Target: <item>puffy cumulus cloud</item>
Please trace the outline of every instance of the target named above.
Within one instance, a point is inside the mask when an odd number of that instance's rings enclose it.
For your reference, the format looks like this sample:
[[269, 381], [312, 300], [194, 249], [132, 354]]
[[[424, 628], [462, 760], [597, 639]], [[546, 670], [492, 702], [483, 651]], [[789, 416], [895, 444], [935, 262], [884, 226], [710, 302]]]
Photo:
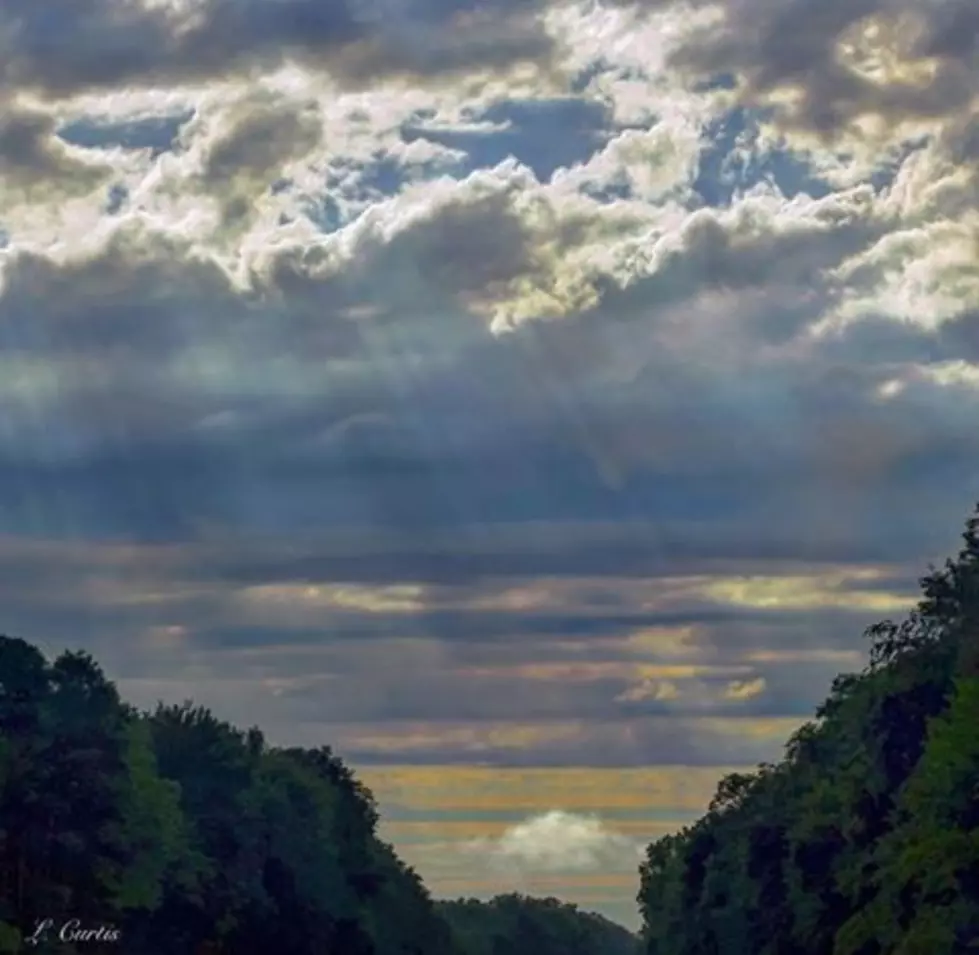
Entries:
[[[893, 154], [886, 176], [843, 143], [829, 148], [790, 129], [777, 141], [723, 83], [683, 87], [671, 63], [699, 64], [691, 49], [708, 50], [720, 69], [748, 72], [770, 55], [768, 8], [654, 3], [473, 12], [451, 3], [357, 22], [343, 9], [294, 3], [80, 6], [64, 13], [79, 42], [42, 61], [35, 9], [15, 7], [19, 46], [4, 75], [22, 94], [0, 130], [1, 495], [6, 607], [16, 631], [53, 641], [84, 630], [137, 696], [196, 694], [289, 733], [334, 735], [364, 759], [575, 761], [716, 760], [732, 742], [709, 719], [793, 720], [819, 700], [840, 665], [858, 665], [861, 626], [905, 607], [919, 566], [948, 549], [975, 487], [977, 382], [975, 127], [967, 112]], [[411, 24], [440, 39], [507, 34], [457, 87], [383, 83], [404, 59], [371, 76], [368, 66]], [[523, 41], [543, 44], [557, 71], [487, 74], [490, 63], [517, 63]], [[773, 67], [746, 89], [773, 96], [796, 80]], [[910, 55], [883, 27], [859, 41]], [[775, 731], [746, 742], [745, 759], [778, 747]], [[124, 31], [155, 48], [141, 61], [119, 43]], [[811, 30], [845, 36], [830, 6]], [[88, 542], [85, 562], [57, 549], [63, 537]], [[721, 47], [695, 32], [722, 15]], [[220, 27], [226, 31], [195, 64], [188, 58]], [[315, 65], [360, 84], [336, 87]], [[124, 563], [109, 540], [132, 541]]]
[[[872, 0], [851, 3], [798, 0], [785, 4], [707, 0], [696, 5], [713, 16], [671, 48], [668, 61], [695, 82], [734, 80], [736, 101], [759, 111], [765, 139], [801, 157], [831, 183], [903, 179], [900, 199], [906, 211], [934, 208], [937, 201], [945, 203], [944, 215], [954, 218], [977, 204], [975, 166], [966, 158], [975, 147], [974, 131], [979, 110], [973, 80], [979, 61], [975, 6], [967, 0], [936, 0], [926, 4]], [[919, 178], [916, 190], [903, 172], [930, 166], [926, 182]]]
[[642, 849], [639, 843], [609, 828], [596, 816], [553, 810], [529, 818], [506, 829], [496, 840], [475, 842], [467, 846], [468, 851], [489, 858], [491, 866], [514, 869], [523, 874], [555, 872], [584, 872], [601, 870], [618, 864], [623, 855], [641, 856]]
[[[274, 742], [332, 746], [360, 766], [404, 763], [419, 777], [452, 763], [505, 767], [700, 767], [697, 779], [778, 756], [786, 738], [824, 697], [836, 673], [863, 665], [863, 627], [910, 605], [922, 567], [949, 552], [978, 482], [977, 111], [961, 78], [974, 69], [965, 3], [739, 2], [474, 3], [430, 0], [350, 5], [294, 0], [10, 3], [0, 5], [0, 589], [5, 628], [55, 650], [70, 644], [91, 649], [137, 705], [193, 697], [236, 723], [260, 723]], [[474, 834], [528, 870], [558, 863], [532, 847], [553, 847], [570, 866], [653, 824], [548, 795]], [[527, 873], [569, 887], [576, 878], [632, 898], [635, 867], [615, 872]]]
[[[979, 278], [974, 267], [976, 239], [967, 229], [945, 223], [904, 235], [892, 234], [889, 242], [882, 242], [840, 270], [846, 289], [836, 308], [826, 314], [816, 330], [817, 334], [831, 336], [862, 320], [869, 320], [850, 329], [854, 337], [873, 332], [873, 323], [882, 317], [908, 328], [921, 327], [932, 333], [919, 339], [923, 349], [910, 357], [927, 360], [929, 351], [935, 362], [973, 358], [961, 350], [974, 332], [975, 315], [968, 303], [979, 290]], [[896, 340], [903, 333], [900, 327], [892, 331]]]
[[[528, 169], [507, 161], [495, 169], [472, 173], [460, 182], [448, 178], [404, 189], [399, 196], [379, 204], [343, 231], [299, 244], [304, 231], [284, 232], [282, 244], [261, 250], [255, 264], [266, 285], [285, 286], [295, 301], [340, 299], [346, 307], [391, 312], [390, 299], [431, 310], [483, 316], [494, 331], [504, 331], [533, 319], [565, 317], [584, 312], [632, 313], [640, 301], [665, 315], [685, 304], [706, 321], [721, 321], [715, 310], [731, 308], [731, 292], [743, 293], [744, 320], [760, 324], [763, 331], [784, 339], [820, 316], [836, 294], [832, 271], [871, 244], [885, 228], [874, 216], [871, 190], [861, 187], [848, 194], [782, 206], [777, 194], [747, 196], [729, 211], [703, 210], [687, 214], [675, 204], [657, 209], [635, 199], [607, 204], [573, 190], [575, 179], [587, 183], [587, 173], [561, 176], [549, 187], [538, 183]], [[589, 327], [575, 326], [560, 334], [575, 348], [574, 339], [589, 335]], [[385, 285], [368, 287], [369, 275], [384, 274]], [[638, 357], [634, 338], [626, 343], [632, 362]], [[616, 332], [620, 336], [648, 332], [645, 327]], [[766, 300], [752, 298], [752, 289], [765, 289]], [[455, 333], [462, 319], [452, 318]]]
[[661, 202], [667, 199], [689, 200], [702, 144], [702, 127], [688, 116], [681, 116], [672, 121], [663, 119], [650, 129], [627, 129], [613, 139], [587, 162], [562, 172], [561, 182], [589, 194], [624, 193], [647, 202]]
[[[397, 845], [404, 859], [423, 873], [434, 894], [444, 897], [487, 897], [516, 890], [538, 896], [556, 896], [629, 925], [636, 921], [633, 900], [636, 862], [635, 847], [690, 822], [707, 807], [723, 767], [606, 770], [585, 768], [502, 770], [494, 767], [450, 766], [429, 767], [367, 766], [358, 773], [385, 808], [381, 823], [382, 836]], [[553, 806], [562, 806], [561, 813], [581, 823], [593, 821], [623, 842], [620, 852], [601, 853], [602, 863], [589, 869], [504, 864], [493, 851], [517, 826], [528, 825], [554, 813]]]

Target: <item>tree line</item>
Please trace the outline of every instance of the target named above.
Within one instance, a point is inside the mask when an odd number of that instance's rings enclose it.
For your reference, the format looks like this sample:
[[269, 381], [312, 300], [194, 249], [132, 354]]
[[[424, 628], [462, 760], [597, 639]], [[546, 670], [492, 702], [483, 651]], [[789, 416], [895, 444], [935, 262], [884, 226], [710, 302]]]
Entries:
[[650, 845], [639, 871], [641, 939], [603, 918], [558, 901], [511, 894], [484, 903], [471, 899], [435, 902], [416, 873], [378, 835], [375, 797], [329, 748], [269, 747], [259, 729], [240, 730], [191, 702], [141, 712], [125, 703], [90, 654], [67, 651], [51, 661], [25, 640], [0, 636], [0, 953], [125, 950], [126, 955], [465, 955], [808, 955], [966, 955], [979, 952], [979, 511], [967, 523], [959, 556], [922, 578], [922, 599], [905, 620], [871, 626], [869, 664], [859, 673], [840, 675], [814, 717], [789, 739], [782, 760], [725, 777], [701, 820]]
[[143, 713], [125, 704], [90, 654], [67, 651], [52, 662], [25, 640], [0, 636], [0, 952], [64, 953], [118, 950], [133, 955], [393, 955], [619, 955], [623, 936], [635, 947], [636, 938], [619, 927], [560, 903], [512, 896], [487, 903], [472, 900], [436, 905], [418, 875], [377, 835], [378, 809], [371, 793], [327, 746], [313, 749], [269, 747], [257, 727], [243, 732], [190, 702]]
[[437, 907], [448, 923], [461, 955], [640, 955], [636, 936], [621, 926], [597, 914], [580, 911], [577, 906], [553, 898], [539, 899], [512, 893], [498, 896], [487, 903], [472, 899], [437, 902]]
[[722, 779], [706, 814], [693, 825], [650, 844], [641, 868], [639, 894], [645, 955], [964, 955], [979, 952], [979, 512], [967, 522], [960, 554], [921, 579], [922, 600], [903, 622], [885, 621], [869, 628], [869, 665], [860, 673], [840, 675], [813, 718], [790, 738], [781, 761]]

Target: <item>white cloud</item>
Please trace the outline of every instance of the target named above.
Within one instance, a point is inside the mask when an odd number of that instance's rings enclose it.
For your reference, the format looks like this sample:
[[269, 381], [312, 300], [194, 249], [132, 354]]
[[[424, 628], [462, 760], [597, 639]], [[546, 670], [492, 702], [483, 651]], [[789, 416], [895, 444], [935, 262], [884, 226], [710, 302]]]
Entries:
[[532, 817], [507, 829], [496, 840], [477, 840], [469, 844], [468, 851], [489, 855], [491, 865], [526, 875], [545, 873], [598, 871], [610, 865], [618, 865], [631, 854], [640, 855], [642, 850], [640, 844], [609, 828], [598, 816], [553, 810]]
[[[6, 350], [0, 383], [0, 453], [14, 463], [81, 460], [95, 450], [124, 451], [135, 461], [149, 442], [187, 482], [159, 480], [157, 520], [168, 528], [188, 509], [194, 525], [303, 526], [354, 514], [358, 545], [369, 529], [446, 510], [489, 526], [528, 515], [550, 529], [555, 512], [594, 527], [608, 516], [610, 495], [594, 491], [589, 466], [644, 520], [657, 527], [680, 474], [693, 499], [680, 512], [700, 513], [719, 487], [730, 510], [703, 524], [676, 517], [676, 539], [701, 548], [760, 548], [758, 526], [777, 553], [872, 537], [876, 505], [895, 513], [929, 487], [951, 511], [970, 475], [934, 480], [925, 463], [973, 453], [978, 380], [972, 307], [979, 292], [975, 117], [935, 120], [916, 142], [843, 139], [830, 147], [812, 133], [782, 132], [729, 112], [733, 93], [690, 86], [671, 65], [671, 54], [712, 11], [659, 4], [655, 14], [591, 3], [560, 5], [544, 16], [560, 50], [547, 76], [531, 64], [441, 84], [384, 77], [344, 87], [304, 62], [264, 61], [261, 78], [188, 71], [173, 93], [139, 86], [157, 73], [55, 100], [21, 100], [0, 133], [8, 165], [0, 170], [0, 346]], [[600, 706], [635, 711], [729, 712], [754, 694], [778, 702], [779, 682], [754, 680], [726, 690], [714, 680], [638, 678], [597, 688]], [[320, 627], [325, 610], [375, 616], [415, 607], [413, 594], [317, 586], [284, 592], [294, 626]], [[72, 145], [57, 136], [63, 125], [98, 127], [161, 123], [168, 146]], [[76, 492], [63, 523], [134, 520], [101, 474]], [[738, 608], [809, 612], [815, 598], [762, 589]], [[872, 346], [912, 324], [899, 357], [879, 357]], [[533, 100], [529, 122], [490, 122], [524, 98]], [[535, 687], [521, 706], [554, 709], [564, 701]], [[893, 495], [853, 496], [855, 482], [886, 482]], [[739, 167], [711, 201], [703, 184], [733, 164]], [[271, 615], [283, 609], [261, 590], [247, 609]], [[517, 548], [553, 553], [536, 526]], [[396, 480], [377, 466], [388, 459], [409, 465]], [[107, 193], [115, 187], [129, 198], [110, 211]], [[413, 471], [424, 459], [443, 486]], [[427, 550], [449, 553], [425, 528]], [[358, 687], [346, 715], [370, 698]], [[628, 532], [615, 525], [609, 540], [619, 547]], [[649, 754], [627, 740], [629, 759]]]

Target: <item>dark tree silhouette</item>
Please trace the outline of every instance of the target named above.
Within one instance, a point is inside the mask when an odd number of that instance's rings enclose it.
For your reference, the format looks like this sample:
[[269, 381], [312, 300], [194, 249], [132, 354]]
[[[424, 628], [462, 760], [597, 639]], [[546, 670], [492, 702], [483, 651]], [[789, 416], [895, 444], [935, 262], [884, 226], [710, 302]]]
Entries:
[[639, 875], [644, 950], [649, 955], [959, 955], [979, 951], [979, 513], [967, 522], [960, 555], [921, 579], [922, 600], [903, 622], [886, 621], [869, 628], [870, 663], [862, 673], [841, 675], [814, 719], [791, 737], [781, 763], [722, 780], [707, 815], [684, 831], [651, 844]]
[[[51, 662], [24, 640], [0, 637], [0, 953], [30, 950], [39, 954], [92, 951], [92, 941], [64, 942], [48, 932], [35, 947], [24, 943], [41, 919], [116, 927], [125, 955], [383, 955], [469, 955], [471, 949], [456, 937], [449, 909], [437, 907], [419, 878], [376, 833], [379, 814], [372, 794], [330, 749], [269, 748], [257, 727], [243, 732], [190, 702], [144, 714], [124, 704], [90, 656], [67, 652]], [[607, 946], [610, 939], [636, 939], [624, 930], [570, 908], [523, 899], [485, 908], [487, 931], [511, 955], [533, 951], [533, 955], [613, 955], [626, 949]], [[557, 937], [565, 947], [546, 948]]]

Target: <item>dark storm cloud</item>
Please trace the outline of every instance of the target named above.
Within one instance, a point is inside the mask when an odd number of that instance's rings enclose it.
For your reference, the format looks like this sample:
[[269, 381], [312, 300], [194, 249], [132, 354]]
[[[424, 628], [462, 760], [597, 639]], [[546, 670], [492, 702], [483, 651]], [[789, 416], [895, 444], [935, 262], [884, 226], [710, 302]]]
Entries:
[[279, 169], [284, 159], [296, 154], [311, 150], [319, 140], [321, 131], [317, 116], [305, 117], [288, 108], [283, 109], [272, 103], [250, 102], [230, 128], [209, 145], [202, 176], [206, 186], [216, 187], [243, 175], [264, 180]]
[[515, 2], [497, 3], [489, 13], [466, 0], [413, 3], [399, 9], [381, 3], [351, 4], [341, 0], [209, 0], [185, 10], [181, 4], [119, 4], [106, 0], [54, 0], [40, 5], [32, 0], [8, 0], [0, 10], [0, 89], [28, 89], [56, 97], [129, 85], [190, 82], [275, 67], [292, 58], [360, 85], [391, 75], [435, 76], [478, 68], [503, 67], [520, 60], [545, 60], [551, 45], [534, 18], [538, 8]]
[[[246, 437], [230, 454], [206, 448], [140, 441], [133, 430], [117, 452], [86, 462], [6, 466], [0, 484], [9, 507], [3, 518], [4, 529], [15, 532], [67, 525], [96, 538], [127, 536], [146, 541], [182, 540], [201, 527], [237, 527], [242, 533], [311, 535], [343, 532], [343, 545], [274, 560], [241, 561], [236, 572], [243, 580], [311, 578], [365, 580], [457, 580], [514, 573], [640, 575], [671, 561], [726, 556], [862, 559], [936, 552], [969, 505], [975, 474], [973, 453], [950, 444], [900, 459], [890, 488], [848, 487], [837, 474], [852, 468], [850, 439], [841, 435], [839, 466], [825, 469], [822, 478], [779, 488], [777, 475], [755, 486], [746, 479], [734, 494], [723, 486], [736, 477], [715, 479], [732, 512], [713, 517], [709, 527], [691, 523], [700, 502], [708, 511], [713, 502], [707, 480], [699, 496], [683, 483], [640, 473], [634, 477], [631, 509], [598, 481], [587, 456], [578, 460], [575, 482], [556, 497], [547, 484], [570, 479], [566, 460], [550, 467], [540, 454], [532, 463], [539, 471], [534, 484], [516, 479], [508, 486], [514, 502], [498, 488], [499, 475], [474, 468], [444, 474], [433, 459], [427, 472], [385, 467], [361, 468], [345, 477], [317, 467], [289, 473], [261, 461], [262, 448], [250, 452]], [[26, 437], [20, 454], [56, 455], [56, 434]], [[945, 520], [916, 518], [912, 503], [927, 501]], [[832, 488], [838, 504], [827, 510], [817, 502]], [[154, 408], [148, 407], [144, 421], [151, 424]], [[904, 515], [897, 524], [888, 516], [896, 511]], [[526, 464], [514, 457], [513, 472]]]
[[945, 355], [950, 359], [957, 357], [966, 361], [979, 363], [979, 308], [969, 308], [941, 325], [938, 336]]
[[[759, 336], [778, 342], [791, 335], [784, 318], [768, 327], [784, 298], [722, 299], [716, 306], [727, 348], [685, 363], [647, 339], [656, 322], [625, 321], [631, 305], [610, 295], [608, 321], [575, 318], [491, 340], [470, 316], [424, 316], [424, 302], [394, 308], [405, 263], [444, 266], [427, 272], [451, 292], [470, 293], [512, 275], [528, 238], [502, 204], [482, 203], [476, 210], [450, 206], [445, 215], [352, 266], [349, 275], [316, 277], [278, 258], [260, 295], [238, 292], [219, 268], [189, 258], [173, 241], [140, 246], [120, 238], [98, 255], [61, 265], [32, 252], [10, 258], [0, 305], [0, 343], [9, 357], [58, 360], [55, 394], [8, 405], [0, 478], [9, 507], [0, 518], [9, 531], [66, 523], [92, 535], [178, 540], [209, 524], [260, 534], [380, 533], [384, 545], [294, 556], [294, 572], [379, 580], [402, 578], [408, 561], [417, 580], [517, 573], [638, 574], [662, 562], [712, 554], [857, 559], [939, 553], [975, 494], [977, 445], [969, 404], [924, 381], [885, 403], [874, 392], [894, 371], [894, 361], [927, 346], [944, 356], [970, 353], [970, 316], [932, 333], [893, 333], [892, 354], [872, 355], [887, 328], [857, 330], [803, 362], [767, 363], [754, 354]], [[712, 216], [700, 216], [689, 229], [689, 254], [669, 266], [664, 293], [691, 300], [703, 281], [715, 291], [714, 266], [742, 289], [790, 280], [797, 285], [836, 260], [821, 229], [795, 231], [783, 241], [789, 262], [780, 276], [778, 241], [727, 238]], [[383, 275], [374, 300], [391, 302], [389, 315], [363, 321], [348, 316], [368, 278]], [[716, 319], [693, 303], [679, 321], [661, 323], [665, 337]], [[638, 365], [629, 379], [608, 385], [601, 374], [625, 354]], [[357, 373], [336, 377], [323, 370], [337, 359], [357, 360]], [[854, 252], [867, 238], [858, 226], [844, 228], [843, 247]], [[295, 370], [254, 380], [273, 358]], [[236, 370], [214, 385], [212, 362]], [[242, 573], [278, 575], [274, 560]], [[510, 524], [503, 539], [485, 529]], [[659, 298], [647, 288], [646, 314]], [[510, 258], [496, 251], [509, 238]]]
[[[593, 615], [545, 613], [527, 614], [481, 611], [470, 612], [427, 609], [414, 616], [376, 612], [369, 614], [330, 613], [330, 639], [359, 641], [387, 637], [395, 630], [403, 636], [432, 636], [461, 642], [558, 638], [570, 640], [615, 639], [642, 628], [669, 627], [698, 624], [715, 625], [747, 621], [794, 622], [795, 613], [712, 606], [705, 603], [687, 609], [613, 615]], [[323, 628], [286, 628], [281, 624], [265, 627], [235, 624], [215, 629], [202, 636], [199, 644], [202, 648], [231, 649], [273, 646], [280, 642], [291, 646], [320, 643], [324, 638]]]
[[127, 235], [120, 232], [100, 251], [62, 263], [30, 250], [16, 250], [4, 264], [4, 284], [0, 297], [0, 347], [8, 354], [105, 357], [117, 370], [132, 358], [152, 356], [156, 363], [192, 339], [205, 323], [208, 330], [217, 330], [232, 308], [242, 309], [240, 300], [233, 293], [226, 275], [214, 264], [186, 256], [185, 249], [164, 236]]
[[319, 547], [312, 542], [278, 555], [231, 553], [221, 572], [241, 584], [303, 580], [349, 580], [390, 584], [408, 579], [421, 582], [466, 583], [479, 580], [542, 575], [566, 576], [637, 577], [711, 566], [711, 561], [750, 558], [787, 561], [801, 558], [819, 562], [877, 560], [905, 557], [913, 559], [923, 552], [938, 554], [954, 539], [963, 501], [952, 501], [944, 510], [956, 513], [953, 522], [943, 529], [924, 519], [917, 521], [904, 512], [905, 529], [880, 540], [859, 533], [798, 541], [792, 528], [782, 530], [768, 526], [741, 532], [735, 521], [719, 522], [709, 528], [692, 526], [680, 520], [623, 524], [592, 522], [533, 523], [505, 527], [473, 526], [463, 539], [458, 532], [400, 535], [393, 530], [372, 540], [367, 532], [358, 540], [350, 533], [339, 547], [325, 538]]
[[26, 199], [39, 200], [64, 195], [83, 194], [91, 191], [107, 180], [111, 173], [109, 167], [81, 160], [69, 154], [63, 143], [55, 135], [56, 121], [43, 113], [8, 107], [0, 101], [0, 183], [15, 194], [19, 193]]
[[[252, 538], [166, 546], [0, 538], [0, 598], [5, 632], [28, 634], [50, 651], [77, 645], [92, 651], [138, 705], [191, 695], [210, 703], [221, 716], [241, 722], [260, 720], [272, 733], [311, 734], [339, 743], [342, 753], [370, 761], [371, 754], [345, 735], [350, 724], [372, 725], [374, 734], [401, 733], [411, 721], [424, 721], [435, 735], [464, 720], [476, 738], [495, 721], [517, 719], [532, 727], [549, 720], [585, 721], [576, 753], [562, 742], [490, 748], [486, 759], [503, 763], [635, 765], [657, 759], [715, 763], [726, 745], [710, 727], [703, 738], [685, 718], [701, 714], [724, 718], [801, 716], [835, 672], [833, 662], [819, 662], [820, 652], [859, 649], [866, 614], [829, 608], [784, 610], [734, 606], [693, 593], [679, 600], [670, 596], [671, 574], [744, 572], [743, 561], [670, 562], [647, 572], [647, 585], [623, 592], [620, 578], [589, 582], [609, 598], [589, 608], [561, 609], [559, 594], [541, 611], [464, 609], [466, 600], [507, 603], [507, 588], [533, 586], [541, 578], [511, 573], [509, 579], [412, 591], [413, 603], [397, 612], [384, 609], [384, 592], [361, 591], [362, 610], [344, 609], [344, 586], [318, 594], [315, 584], [352, 580], [336, 563], [337, 577], [279, 576], [294, 589], [278, 592], [275, 575], [266, 573], [246, 588], [235, 570], [246, 553], [267, 561], [276, 550], [294, 554], [304, 546], [299, 538], [277, 544]], [[679, 628], [691, 630], [683, 660], [657, 656], [655, 639], [644, 652], [624, 641], [625, 636]], [[636, 688], [633, 667], [660, 663], [680, 694], [663, 699], [623, 696]], [[408, 740], [391, 742], [383, 756], [430, 763], [435, 755]], [[693, 733], [693, 745], [666, 750], [657, 726], [665, 719], [677, 720], [678, 734]], [[451, 739], [440, 746], [443, 761], [472, 759], [473, 749], [454, 751]], [[815, 652], [814, 662], [778, 662], [778, 652], [800, 653]], [[570, 642], [591, 651], [554, 656], [556, 649]], [[407, 553], [399, 563], [402, 584], [415, 563]], [[671, 676], [672, 663], [692, 663], [691, 673]], [[730, 694], [742, 684], [750, 688], [744, 700]], [[341, 553], [349, 549], [335, 539], [323, 540]], [[746, 655], [761, 652], [760, 660], [745, 667]], [[437, 609], [454, 599], [463, 609]], [[775, 562], [770, 572], [794, 570]]]
[[[955, 117], [974, 101], [979, 10], [971, 0], [936, 0], [925, 4], [901, 0], [737, 0], [720, 0], [712, 5], [723, 11], [723, 23], [706, 26], [688, 40], [673, 58], [673, 64], [702, 76], [733, 72], [744, 80], [743, 92], [751, 103], [780, 90], [795, 89], [803, 95], [788, 115], [791, 120], [823, 133], [838, 132], [859, 116], [874, 115], [893, 121], [916, 118]], [[861, 75], [840, 58], [840, 45], [876, 15], [888, 21], [887, 44], [905, 65], [933, 62], [935, 69], [920, 71], [917, 77], [897, 76], [881, 83]]]
[[323, 134], [322, 122], [313, 104], [304, 110], [259, 94], [248, 98], [231, 112], [230, 123], [209, 144], [199, 177], [199, 184], [208, 195], [220, 197], [222, 207], [222, 220], [228, 224], [253, 217], [255, 201], [279, 175], [287, 162], [307, 155], [319, 145]]
[[[366, 534], [361, 541], [349, 539], [347, 547], [306, 546], [300, 552], [272, 557], [260, 554], [231, 556], [223, 572], [243, 584], [270, 581], [337, 579], [380, 583], [412, 580], [435, 583], [468, 583], [477, 580], [543, 574], [562, 576], [640, 576], [666, 571], [669, 567], [699, 566], [698, 558], [708, 560], [714, 556], [743, 554], [747, 548], [741, 542], [721, 534], [685, 532], [680, 522], [656, 524], [626, 525], [564, 522], [553, 524], [531, 522], [506, 528], [474, 525], [462, 540], [459, 531], [399, 534], [392, 530], [372, 543]], [[816, 560], [881, 557], [882, 548], [875, 548], [874, 542], [837, 541], [803, 545], [802, 550]], [[799, 548], [786, 536], [766, 534], [753, 538], [750, 553], [775, 559], [796, 557]], [[906, 541], [915, 549], [919, 541]]]
[[[751, 383], [735, 369], [704, 377], [656, 362], [623, 393], [574, 391], [574, 419], [597, 437], [583, 445], [557, 403], [532, 385], [535, 365], [502, 358], [503, 344], [469, 355], [467, 378], [433, 372], [426, 381], [395, 387], [382, 377], [366, 377], [357, 388], [296, 401], [210, 396], [141, 369], [74, 382], [64, 378], [64, 397], [38, 429], [39, 408], [21, 419], [19, 438], [4, 449], [5, 526], [21, 528], [42, 501], [93, 536], [131, 533], [144, 540], [180, 539], [195, 525], [235, 526], [256, 533], [326, 533], [332, 528], [381, 534], [384, 544], [294, 558], [298, 573], [349, 574], [356, 579], [398, 578], [407, 560], [418, 580], [507, 572], [634, 574], [663, 561], [719, 555], [859, 558], [934, 553], [958, 524], [974, 493], [976, 442], [968, 405], [957, 405], [943, 389], [921, 385], [886, 403], [871, 400], [887, 372], [849, 376], [839, 354], [823, 367], [768, 369]], [[154, 318], [118, 304], [115, 311], [92, 311], [102, 335], [82, 336], [83, 315], [64, 313], [46, 334], [56, 343], [129, 355], [177, 345], [173, 324], [134, 325], [133, 352], [110, 343], [133, 314]], [[609, 485], [601, 463], [619, 468], [619, 480]], [[278, 575], [274, 562], [245, 573]], [[475, 546], [457, 544], [452, 534], [464, 532]], [[38, 331], [24, 319], [7, 330]], [[938, 510], [926, 513], [911, 505], [917, 499]], [[484, 528], [511, 525], [502, 537]], [[834, 501], [827, 510], [818, 504], [828, 493]]]

